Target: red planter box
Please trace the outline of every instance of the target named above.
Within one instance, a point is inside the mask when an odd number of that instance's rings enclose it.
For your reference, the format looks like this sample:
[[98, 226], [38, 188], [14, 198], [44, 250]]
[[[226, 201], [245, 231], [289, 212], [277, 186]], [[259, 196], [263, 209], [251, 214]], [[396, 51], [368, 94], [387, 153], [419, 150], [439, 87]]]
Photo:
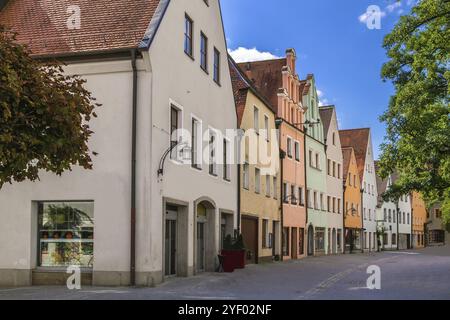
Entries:
[[232, 265], [233, 265], [233, 269], [244, 269], [245, 267], [245, 257], [246, 251], [244, 250], [237, 251], [233, 250], [222, 250], [222, 254], [224, 257], [224, 270], [225, 268], [225, 264], [228, 263]]
[[223, 271], [227, 273], [231, 273], [234, 272], [235, 269], [233, 257], [231, 256], [229, 256], [223, 255]]

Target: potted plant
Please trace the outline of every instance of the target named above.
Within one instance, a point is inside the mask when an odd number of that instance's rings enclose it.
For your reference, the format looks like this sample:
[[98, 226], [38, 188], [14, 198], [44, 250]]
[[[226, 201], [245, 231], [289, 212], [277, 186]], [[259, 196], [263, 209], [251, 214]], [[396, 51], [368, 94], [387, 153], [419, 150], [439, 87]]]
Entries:
[[234, 272], [235, 268], [235, 263], [234, 258], [232, 253], [233, 249], [233, 240], [230, 234], [224, 239], [223, 248], [221, 254], [223, 258], [223, 268], [224, 272], [230, 273]]
[[245, 256], [246, 252], [243, 241], [242, 234], [233, 239], [229, 234], [224, 241], [224, 246], [222, 252], [222, 256], [224, 256], [224, 270], [225, 266], [229, 264], [233, 266], [233, 272], [235, 268], [236, 269], [241, 269], [245, 268]]
[[242, 234], [239, 234], [235, 240], [234, 245], [234, 249], [236, 257], [236, 266], [234, 266], [238, 269], [243, 269], [245, 268], [246, 258], [246, 251], [243, 239]]

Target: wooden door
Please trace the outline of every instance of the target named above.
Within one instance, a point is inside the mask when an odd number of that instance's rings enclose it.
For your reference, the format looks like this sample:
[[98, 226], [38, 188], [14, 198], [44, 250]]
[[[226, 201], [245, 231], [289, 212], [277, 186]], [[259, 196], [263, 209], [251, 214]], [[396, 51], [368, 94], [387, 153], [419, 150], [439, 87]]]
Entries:
[[246, 264], [253, 264], [258, 263], [258, 219], [249, 217], [242, 217], [242, 221], [241, 230], [244, 243], [247, 252], [246, 257]]

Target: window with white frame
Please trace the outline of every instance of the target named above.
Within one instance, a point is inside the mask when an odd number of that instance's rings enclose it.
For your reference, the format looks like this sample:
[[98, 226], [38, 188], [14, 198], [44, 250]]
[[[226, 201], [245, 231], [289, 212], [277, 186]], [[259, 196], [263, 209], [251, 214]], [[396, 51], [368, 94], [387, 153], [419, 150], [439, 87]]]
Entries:
[[325, 209], [324, 199], [324, 195], [322, 192], [320, 195], [320, 209], [324, 211]]
[[299, 163], [300, 159], [300, 145], [298, 141], [296, 141], [295, 144], [295, 157], [296, 161], [298, 161]]
[[288, 196], [289, 198], [288, 191], [288, 185], [287, 183], [283, 183], [283, 201], [284, 203], [288, 203]]
[[270, 180], [271, 176], [270, 175], [266, 175], [266, 196], [269, 197], [271, 196], [271, 178]]
[[291, 204], [293, 205], [297, 205], [296, 190], [295, 186], [293, 185], [291, 185]]
[[213, 176], [217, 176], [217, 158], [216, 151], [217, 153], [216, 147], [217, 141], [216, 133], [212, 130], [210, 130], [209, 149], [209, 174]]
[[278, 198], [277, 192], [278, 188], [278, 184], [277, 177], [274, 176], [273, 179], [273, 198], [276, 199]]
[[231, 162], [229, 158], [230, 158], [230, 142], [226, 139], [224, 139], [223, 142], [223, 179], [227, 181], [230, 181], [231, 177], [231, 169], [230, 164]]
[[259, 123], [259, 110], [255, 105], [254, 110], [254, 128], [255, 132], [259, 134], [259, 128], [260, 130]]
[[289, 136], [287, 139], [287, 154], [289, 158], [292, 158], [293, 157], [292, 150], [292, 140]]
[[313, 194], [314, 202], [314, 209], [318, 210], [319, 209], [318, 198], [318, 194], [315, 190]]
[[214, 81], [218, 84], [220, 85], [221, 69], [220, 58], [221, 60], [221, 55], [218, 49], [216, 48], [214, 48], [214, 67], [213, 72], [214, 70], [213, 77]]
[[308, 208], [312, 208], [312, 203], [311, 194], [311, 190], [308, 189], [307, 192], [307, 204]]
[[173, 104], [171, 104], [170, 109], [170, 143], [172, 150], [170, 157], [173, 160], [179, 160], [179, 155], [177, 146], [181, 141], [180, 130], [182, 126], [182, 113], [181, 109]]
[[266, 141], [269, 141], [270, 136], [269, 129], [269, 118], [266, 114], [264, 117], [264, 128], [266, 137]]
[[243, 166], [243, 185], [244, 189], [249, 190], [249, 165], [246, 161]]
[[302, 187], [300, 187], [298, 188], [299, 200], [299, 204], [300, 206], [304, 206], [305, 204], [304, 191]]
[[260, 192], [261, 194], [261, 172], [259, 168], [255, 168], [255, 192], [259, 194]]
[[201, 169], [202, 149], [202, 130], [201, 121], [193, 117], [192, 116], [191, 127], [191, 159], [192, 167], [197, 169]]

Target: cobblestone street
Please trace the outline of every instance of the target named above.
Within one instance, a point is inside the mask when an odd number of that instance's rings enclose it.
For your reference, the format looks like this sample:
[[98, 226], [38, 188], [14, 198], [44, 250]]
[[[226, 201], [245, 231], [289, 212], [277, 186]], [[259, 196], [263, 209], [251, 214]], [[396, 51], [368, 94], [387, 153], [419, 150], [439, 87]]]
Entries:
[[[190, 278], [174, 278], [155, 288], [108, 288], [84, 287], [78, 291], [71, 291], [63, 287], [0, 288], [0, 299], [62, 299], [66, 300], [77, 299], [95, 299], [184, 300], [208, 300], [212, 299], [229, 300], [241, 299], [274, 300], [359, 299], [369, 300], [384, 299], [450, 299], [450, 247], [436, 247], [422, 250], [401, 252], [391, 252], [310, 258], [299, 261], [252, 266], [231, 274], [205, 274]], [[381, 290], [368, 290], [365, 284], [368, 278], [367, 267], [375, 264], [381, 268]]]

